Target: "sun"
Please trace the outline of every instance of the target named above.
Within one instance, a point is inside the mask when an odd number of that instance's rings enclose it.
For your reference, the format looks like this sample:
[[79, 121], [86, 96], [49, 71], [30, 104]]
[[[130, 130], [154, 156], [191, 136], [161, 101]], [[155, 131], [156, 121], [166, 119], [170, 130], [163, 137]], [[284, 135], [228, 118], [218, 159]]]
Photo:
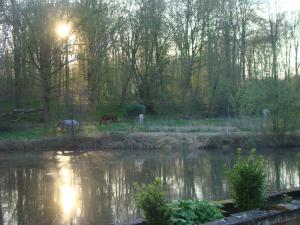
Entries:
[[71, 25], [67, 23], [61, 23], [56, 26], [56, 31], [57, 35], [61, 38], [65, 38], [69, 36], [71, 31]]

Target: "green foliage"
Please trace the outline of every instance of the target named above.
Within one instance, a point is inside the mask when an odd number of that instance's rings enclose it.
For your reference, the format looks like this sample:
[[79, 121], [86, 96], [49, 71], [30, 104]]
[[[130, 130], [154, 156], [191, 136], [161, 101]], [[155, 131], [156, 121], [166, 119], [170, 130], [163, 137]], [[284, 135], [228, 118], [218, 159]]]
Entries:
[[146, 109], [144, 105], [137, 103], [132, 103], [134, 104], [129, 104], [126, 108], [126, 115], [131, 118], [135, 118], [136, 117], [140, 114], [145, 112]]
[[12, 132], [13, 130], [13, 125], [12, 123], [7, 121], [0, 118], [0, 132]]
[[174, 225], [190, 225], [204, 223], [213, 221], [218, 219], [222, 219], [224, 217], [223, 216], [219, 207], [215, 205], [213, 205], [205, 201], [179, 200], [175, 201], [173, 201], [170, 205], [171, 210], [172, 214], [171, 219], [171, 224]]
[[150, 225], [165, 225], [169, 224], [170, 218], [170, 210], [167, 203], [166, 193], [162, 190], [162, 187], [159, 179], [155, 179], [153, 183], [146, 185], [144, 185], [140, 186], [136, 184], [135, 187], [137, 192], [136, 193], [135, 198], [136, 204], [138, 208], [142, 209], [143, 212], [145, 217], [149, 224]]
[[212, 108], [207, 110], [211, 111], [209, 112], [209, 116], [218, 117], [222, 117], [227, 116], [228, 112], [228, 105], [230, 108], [230, 103], [229, 101], [231, 94], [232, 96], [231, 92], [232, 91], [234, 90], [228, 91], [228, 88], [224, 82], [221, 82], [218, 89], [216, 91], [210, 98], [209, 100]]
[[12, 131], [6, 131], [0, 132], [0, 139], [15, 140], [20, 140], [35, 139], [39, 139], [43, 138], [48, 137], [53, 134], [49, 128], [44, 127], [40, 125], [36, 125], [36, 126], [26, 129], [18, 129], [14, 126], [12, 127]]
[[266, 199], [266, 192], [267, 187], [266, 182], [266, 164], [265, 160], [261, 157], [256, 155], [255, 149], [253, 149], [248, 157], [244, 158], [241, 157], [242, 152], [240, 148], [238, 151], [238, 159], [236, 163], [231, 171], [227, 169], [227, 175], [229, 176], [232, 186], [232, 196], [234, 200], [235, 206], [241, 210], [247, 210], [259, 208], [262, 206]]
[[297, 128], [298, 116], [300, 113], [300, 95], [297, 88], [296, 82], [290, 82], [287, 80], [279, 80], [265, 79], [263, 80], [258, 80], [250, 81], [244, 85], [242, 89], [240, 89], [232, 99], [231, 103], [236, 112], [239, 112], [240, 115], [251, 116], [257, 116], [261, 117], [263, 109], [269, 109], [270, 112], [265, 121], [263, 121], [263, 128], [268, 131], [272, 131], [278, 134], [284, 134], [289, 131], [293, 131]]
[[[173, 117], [167, 118], [162, 118], [158, 116], [154, 116], [148, 115], [146, 120], [142, 125], [135, 128], [138, 132], [152, 132], [169, 131], [174, 132], [178, 129], [184, 129], [188, 126], [191, 126], [191, 130], [186, 132], [213, 132], [213, 130], [204, 127], [208, 126], [223, 126], [226, 124], [226, 120], [222, 119], [204, 119], [200, 120], [192, 119], [178, 119]], [[53, 121], [48, 127], [40, 123], [29, 122], [25, 121], [20, 121], [16, 124], [11, 122], [11, 131], [1, 131], [0, 138], [3, 139], [35, 139], [48, 137], [53, 136], [57, 136], [58, 132], [54, 128], [55, 124], [57, 123], [58, 119]], [[89, 117], [87, 116], [88, 120], [84, 120], [84, 124], [82, 127], [81, 134], [85, 136], [94, 136], [99, 135], [103, 132], [116, 132], [127, 133], [131, 131], [132, 127], [132, 121], [126, 120], [121, 117], [118, 123], [109, 123], [105, 125], [101, 125], [94, 121], [98, 120], [99, 116], [97, 117], [100, 113], [95, 114]], [[122, 115], [122, 113], [120, 110], [118, 111], [112, 111]], [[109, 109], [105, 109], [104, 113], [109, 112]], [[200, 125], [205, 125], [202, 129]], [[0, 120], [0, 127], [2, 124]]]
[[166, 195], [162, 190], [161, 184], [159, 179], [156, 179], [152, 184], [146, 185], [138, 186], [140, 185], [135, 185], [137, 192], [135, 196], [136, 204], [138, 208], [142, 209], [145, 217], [149, 224], [150, 225], [190, 225], [203, 223], [212, 221], [223, 218], [220, 207], [209, 203], [205, 201], [180, 200], [174, 201], [168, 205]]
[[231, 100], [231, 104], [234, 110], [242, 115], [253, 116], [260, 116], [262, 111], [265, 106], [264, 105], [267, 92], [267, 90], [264, 86], [264, 81], [260, 81], [254, 80], [256, 81], [251, 81], [246, 83], [234, 96]]

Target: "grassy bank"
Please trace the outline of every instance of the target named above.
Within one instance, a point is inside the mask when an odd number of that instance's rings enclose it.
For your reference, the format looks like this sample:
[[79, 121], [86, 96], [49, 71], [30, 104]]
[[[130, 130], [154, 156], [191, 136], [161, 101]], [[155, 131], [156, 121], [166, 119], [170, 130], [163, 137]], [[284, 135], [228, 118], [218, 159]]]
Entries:
[[3, 132], [0, 131], [0, 151], [23, 150], [46, 150], [69, 149], [171, 149], [217, 149], [234, 150], [238, 147], [252, 148], [267, 147], [296, 147], [300, 146], [300, 136], [295, 133], [284, 136], [273, 135], [265, 132], [263, 132], [260, 118], [234, 118], [226, 119], [222, 118], [206, 119], [165, 117], [151, 116], [146, 115], [144, 124], [140, 124], [136, 121], [129, 120], [124, 117], [120, 116], [117, 123], [100, 124], [96, 117], [89, 117], [81, 121], [81, 129], [79, 134], [75, 137], [71, 137], [69, 131], [61, 134], [55, 130], [55, 120], [46, 125], [38, 122], [21, 121], [14, 123], [9, 131]]
[[[81, 122], [81, 127], [80, 136], [91, 137], [99, 136], [105, 133], [130, 133], [134, 132], [153, 133], [157, 132], [172, 133], [183, 133], [220, 134], [235, 134], [243, 132], [255, 132], [260, 131], [262, 122], [261, 118], [216, 118], [204, 119], [200, 117], [200, 113], [195, 116], [186, 116], [181, 113], [177, 113], [169, 111], [159, 111], [157, 115], [150, 115], [146, 114], [144, 120], [144, 124], [139, 124], [136, 119], [134, 122], [127, 117], [125, 109], [118, 104], [105, 104], [92, 110], [86, 110], [84, 106], [81, 107], [77, 106], [72, 110], [68, 109], [62, 104], [55, 100], [51, 104], [51, 121], [47, 124], [40, 123], [41, 116], [41, 112], [33, 113], [28, 113], [23, 115], [20, 120], [17, 120], [19, 114], [3, 118], [3, 120], [0, 120], [0, 140], [34, 140], [38, 139], [64, 137], [68, 138], [70, 136], [68, 132], [61, 135], [55, 129], [55, 125], [59, 120], [73, 118]], [[111, 113], [114, 113], [118, 118], [118, 122], [114, 123], [100, 124], [100, 116]], [[6, 113], [11, 112], [14, 108], [11, 102], [2, 102], [0, 104], [0, 113]], [[33, 108], [37, 109], [42, 107], [41, 102], [33, 102], [24, 108]], [[1, 125], [2, 122], [8, 122], [9, 126], [7, 129]]]
[[278, 136], [270, 135], [239, 134], [223, 135], [219, 134], [187, 133], [141, 132], [137, 133], [108, 133], [97, 136], [57, 137], [51, 137], [39, 139], [0, 140], [0, 151], [37, 151], [60, 150], [78, 150], [82, 151], [89, 150], [127, 150], [131, 149], [142, 150], [172, 150], [178, 149], [189, 150], [206, 149], [211, 150], [234, 151], [239, 147], [248, 149], [253, 148], [259, 148], [294, 147], [300, 147], [300, 135], [288, 135], [279, 139]]
[[[104, 133], [111, 132], [123, 133], [140, 132], [180, 132], [193, 133], [197, 132], [206, 133], [225, 133], [228, 128], [231, 131], [239, 131], [239, 129], [235, 128], [231, 125], [227, 125], [228, 121], [222, 118], [218, 119], [179, 119], [159, 118], [147, 116], [144, 124], [139, 124], [136, 120], [134, 123], [130, 120], [123, 118], [119, 119], [119, 122], [115, 123], [100, 124], [96, 119], [90, 119], [82, 122], [80, 135], [85, 136], [98, 136]], [[28, 139], [28, 140], [61, 136], [68, 137], [70, 133], [66, 132], [60, 135], [55, 129], [55, 122], [53, 121], [47, 125], [31, 122], [18, 122], [18, 124], [12, 124], [10, 131], [0, 131], [0, 140], [13, 140]]]

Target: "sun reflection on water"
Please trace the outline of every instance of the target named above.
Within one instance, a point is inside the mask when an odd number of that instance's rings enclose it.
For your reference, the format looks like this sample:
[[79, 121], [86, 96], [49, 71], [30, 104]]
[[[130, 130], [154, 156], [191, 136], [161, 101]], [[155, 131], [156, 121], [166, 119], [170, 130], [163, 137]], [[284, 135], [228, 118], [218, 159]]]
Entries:
[[59, 177], [57, 181], [58, 188], [59, 192], [59, 201], [58, 201], [62, 211], [62, 216], [64, 221], [69, 221], [73, 220], [80, 214], [79, 197], [78, 190], [79, 188], [75, 181], [74, 176], [74, 172], [72, 169], [69, 157], [62, 156], [58, 156], [59, 164]]

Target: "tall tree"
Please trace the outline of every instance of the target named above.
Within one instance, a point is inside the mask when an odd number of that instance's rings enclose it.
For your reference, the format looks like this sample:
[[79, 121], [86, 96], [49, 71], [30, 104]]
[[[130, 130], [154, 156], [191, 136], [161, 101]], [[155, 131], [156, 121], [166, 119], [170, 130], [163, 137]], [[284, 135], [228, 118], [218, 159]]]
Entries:
[[105, 60], [107, 60], [108, 51], [113, 41], [117, 26], [118, 26], [117, 21], [115, 10], [113, 2], [104, 0], [81, 0], [76, 6], [76, 10], [77, 12], [79, 33], [83, 35], [83, 41], [86, 45], [85, 51], [87, 66], [87, 74], [86, 76], [88, 84], [89, 92], [89, 102], [91, 106], [96, 105], [100, 103], [101, 89], [103, 87], [104, 67]]
[[282, 29], [281, 31], [283, 20], [284, 22], [284, 17], [285, 15], [283, 13], [275, 11], [275, 13], [269, 13], [269, 22], [268, 20], [269, 28], [269, 35], [272, 52], [272, 78], [276, 80], [278, 79], [278, 57], [280, 46], [280, 40], [282, 33]]
[[192, 94], [192, 77], [195, 69], [200, 70], [203, 65], [201, 54], [203, 53], [204, 43], [205, 45], [206, 30], [212, 7], [211, 4], [214, 4], [203, 0], [177, 0], [169, 2], [169, 11], [170, 25], [172, 32], [172, 39], [176, 46], [176, 48], [179, 52], [179, 60], [181, 65], [182, 87], [182, 104], [186, 104], [185, 99]]
[[294, 51], [295, 75], [296, 76], [300, 75], [299, 74], [299, 64], [300, 66], [299, 57], [299, 53], [300, 35], [300, 9], [294, 17], [292, 23], [292, 32]]
[[15, 104], [18, 108], [20, 105], [21, 98], [22, 94], [21, 75], [22, 68], [21, 70], [21, 68], [22, 58], [21, 60], [22, 55], [22, 51], [24, 51], [24, 49], [22, 49], [22, 40], [20, 32], [21, 32], [21, 22], [20, 20], [21, 16], [19, 8], [16, 1], [15, 0], [11, 0], [12, 22], [11, 21], [12, 27], [13, 47], [14, 76], [16, 77], [14, 78], [15, 84], [15, 94], [14, 96], [15, 100]]
[[61, 17], [59, 9], [59, 4], [52, 3], [48, 3], [48, 1], [42, 1], [28, 0], [26, 10], [23, 14], [25, 18], [28, 33], [27, 34], [27, 47], [30, 57], [30, 63], [35, 66], [35, 67], [38, 72], [38, 79], [40, 83], [41, 91], [41, 96], [44, 112], [43, 119], [47, 122], [50, 118], [50, 104], [53, 89], [56, 88], [53, 82], [54, 78], [57, 74], [66, 64], [70, 63], [70, 61], [62, 62], [60, 57], [57, 57], [59, 52], [63, 52], [67, 50], [63, 46], [64, 42], [59, 41], [55, 29], [56, 26]]
[[135, 87], [140, 101], [145, 105], [148, 112], [153, 113], [155, 112], [154, 103], [153, 101], [156, 96], [161, 78], [163, 75], [167, 60], [168, 41], [169, 33], [166, 28], [166, 24], [164, 20], [165, 16], [165, 4], [164, 0], [139, 0], [135, 2], [136, 9], [132, 11], [133, 5], [128, 6], [127, 16], [124, 20], [126, 24], [121, 35], [122, 47], [126, 53], [129, 61]]

